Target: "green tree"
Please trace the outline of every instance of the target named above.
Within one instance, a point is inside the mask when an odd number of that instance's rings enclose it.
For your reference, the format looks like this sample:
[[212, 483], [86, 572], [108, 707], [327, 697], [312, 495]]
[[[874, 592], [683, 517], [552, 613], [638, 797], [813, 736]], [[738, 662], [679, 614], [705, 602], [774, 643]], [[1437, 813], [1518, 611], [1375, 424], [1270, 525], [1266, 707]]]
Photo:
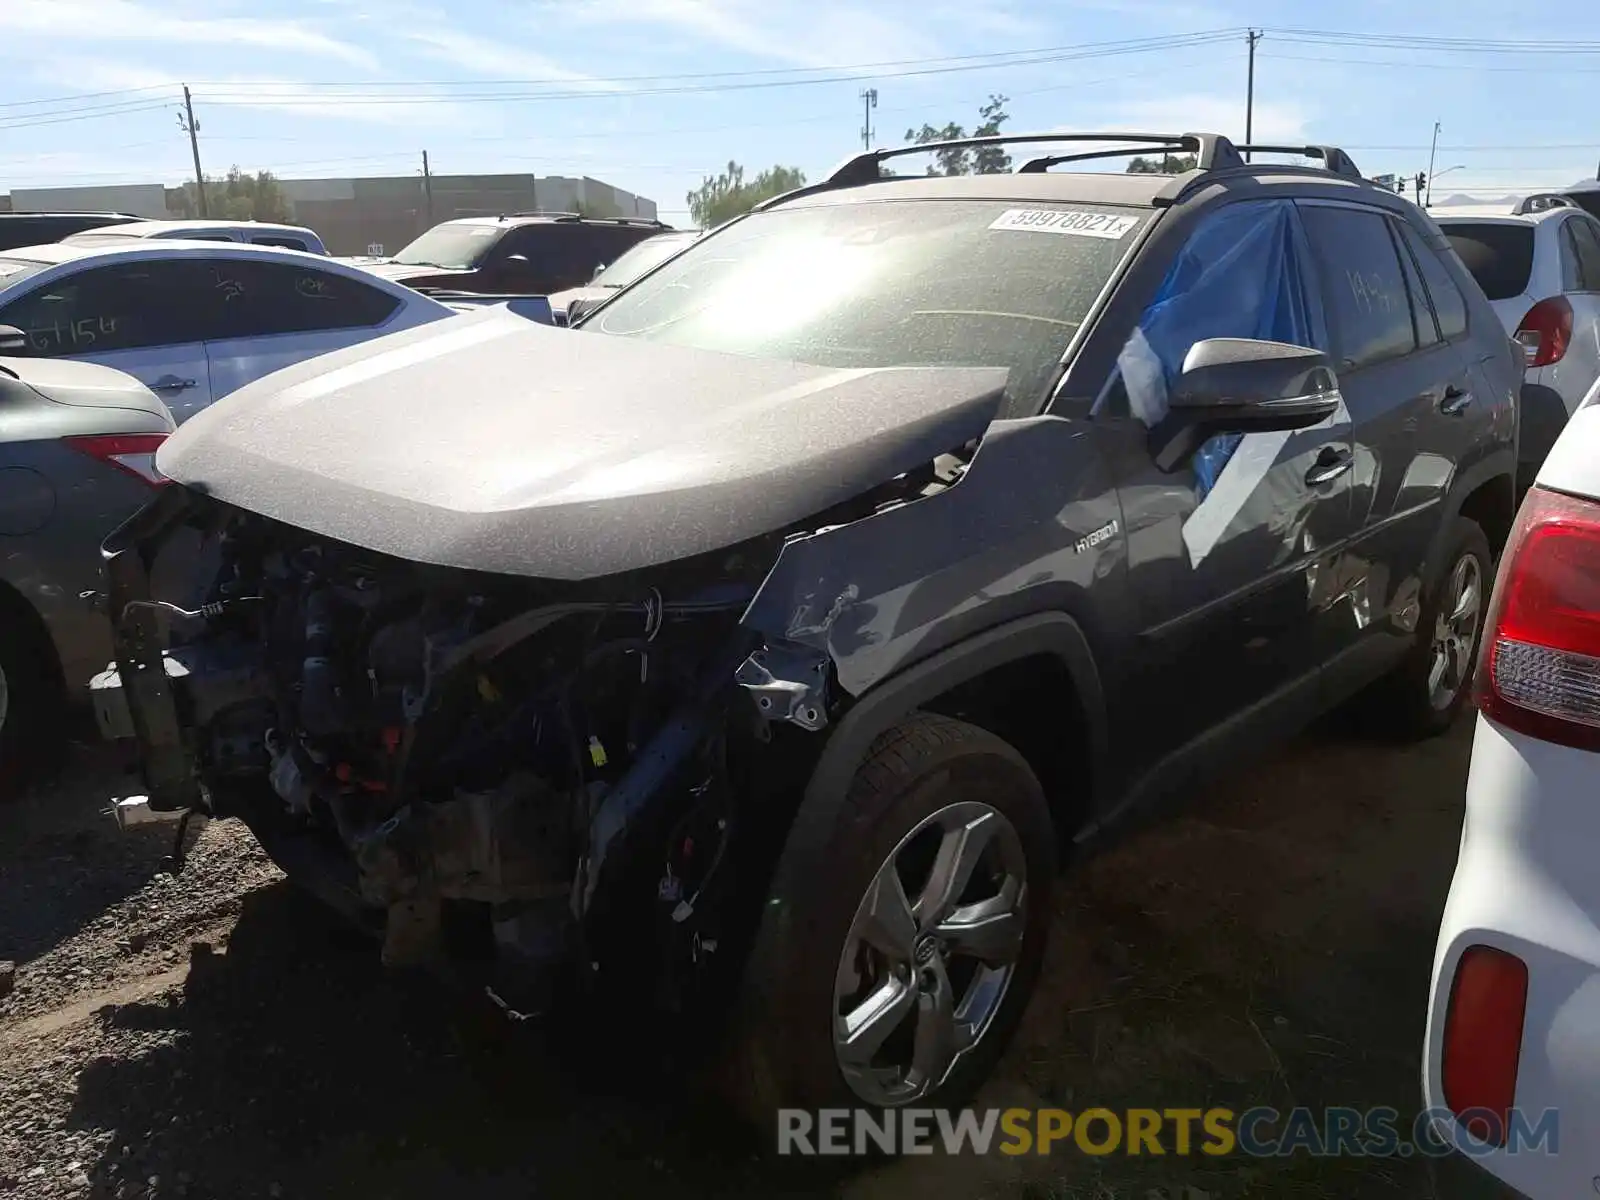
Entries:
[[[288, 222], [293, 220], [293, 206], [270, 171], [262, 171], [252, 175], [234, 165], [221, 180], [207, 175], [205, 183], [206, 216], [217, 219]], [[191, 182], [185, 184], [176, 199], [178, 216], [189, 218], [200, 216], [195, 185]]]
[[704, 178], [700, 186], [687, 194], [686, 200], [693, 220], [701, 229], [711, 229], [749, 211], [763, 201], [805, 185], [805, 175], [797, 168], [777, 166], [764, 170], [747, 182], [741, 164], [730, 161], [726, 170], [717, 176]]
[[1194, 169], [1198, 160], [1194, 154], [1179, 155], [1166, 154], [1160, 159], [1140, 157], [1135, 157], [1127, 164], [1126, 173], [1165, 174], [1178, 174]]
[[[935, 164], [927, 169], [927, 174], [935, 176], [949, 176], [990, 173], [1003, 173], [1011, 169], [1012, 159], [1002, 146], [985, 146], [974, 148], [954, 148], [935, 151]], [[992, 93], [989, 100], [979, 108], [980, 123], [973, 130], [971, 136], [991, 136], [999, 134], [1009, 115], [1005, 110], [1008, 98]], [[921, 129], [907, 129], [905, 139], [912, 144], [924, 144], [962, 139], [968, 136], [964, 126], [952, 121], [939, 128], [925, 123]]]

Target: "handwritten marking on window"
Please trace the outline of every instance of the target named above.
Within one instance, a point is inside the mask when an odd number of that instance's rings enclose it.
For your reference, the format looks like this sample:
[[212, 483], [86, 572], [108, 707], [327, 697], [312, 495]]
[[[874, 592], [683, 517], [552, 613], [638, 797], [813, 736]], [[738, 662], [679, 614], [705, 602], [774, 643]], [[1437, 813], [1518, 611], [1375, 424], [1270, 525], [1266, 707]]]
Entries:
[[45, 325], [34, 324], [29, 327], [28, 335], [31, 346], [38, 351], [71, 353], [88, 351], [103, 337], [112, 337], [118, 332], [119, 318], [113, 316], [83, 317], [69, 322], [57, 320]]
[[1392, 288], [1386, 284], [1381, 274], [1377, 272], [1363, 273], [1359, 271], [1347, 269], [1345, 275], [1357, 310], [1364, 313], [1389, 313], [1396, 310], [1396, 300]]

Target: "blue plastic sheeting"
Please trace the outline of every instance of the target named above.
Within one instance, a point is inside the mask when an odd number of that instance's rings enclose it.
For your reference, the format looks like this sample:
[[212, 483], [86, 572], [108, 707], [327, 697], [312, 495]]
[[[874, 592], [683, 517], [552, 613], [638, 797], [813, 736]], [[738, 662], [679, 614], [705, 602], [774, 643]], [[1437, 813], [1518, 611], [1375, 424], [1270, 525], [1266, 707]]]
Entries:
[[[1167, 396], [1195, 342], [1218, 337], [1256, 338], [1317, 347], [1319, 340], [1305, 297], [1311, 282], [1306, 274], [1305, 251], [1291, 203], [1265, 200], [1230, 206], [1203, 224], [1182, 250], [1123, 353], [1121, 366], [1132, 412], [1150, 426], [1166, 414]], [[1193, 457], [1198, 499], [1204, 499], [1239, 445], [1242, 435], [1230, 434], [1210, 438]]]

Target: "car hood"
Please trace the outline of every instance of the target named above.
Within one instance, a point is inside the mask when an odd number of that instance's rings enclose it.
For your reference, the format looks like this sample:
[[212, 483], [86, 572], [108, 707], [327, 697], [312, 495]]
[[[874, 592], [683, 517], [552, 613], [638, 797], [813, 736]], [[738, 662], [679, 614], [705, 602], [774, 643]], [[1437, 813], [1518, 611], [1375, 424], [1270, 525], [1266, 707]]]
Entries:
[[404, 264], [391, 261], [380, 261], [354, 264], [371, 273], [387, 279], [402, 283], [409, 279], [425, 277], [445, 277], [470, 274], [470, 268], [451, 268]]
[[74, 407], [128, 410], [150, 414], [172, 427], [172, 417], [165, 403], [140, 381], [123, 372], [107, 366], [66, 360], [19, 357], [0, 357], [0, 380], [17, 380], [51, 402]]
[[217, 499], [316, 533], [400, 558], [470, 570], [558, 579], [586, 579], [679, 559], [771, 532], [859, 494], [983, 434], [997, 407], [1008, 373], [1000, 368], [836, 369], [723, 354], [534, 324], [498, 309], [414, 329], [298, 364], [239, 390], [191, 418], [161, 449], [157, 465], [168, 477]]

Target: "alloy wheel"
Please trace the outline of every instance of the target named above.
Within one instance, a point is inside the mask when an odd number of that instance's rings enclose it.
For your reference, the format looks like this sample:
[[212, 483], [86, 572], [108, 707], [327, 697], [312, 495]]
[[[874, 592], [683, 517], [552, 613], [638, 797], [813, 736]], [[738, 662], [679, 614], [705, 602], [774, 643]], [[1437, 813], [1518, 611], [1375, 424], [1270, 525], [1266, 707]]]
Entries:
[[939, 1088], [960, 1060], [981, 1042], [1004, 1000], [1022, 948], [1026, 924], [1027, 866], [1020, 839], [1013, 824], [995, 808], [980, 802], [961, 802], [932, 813], [903, 838], [874, 875], [852, 921], [837, 969], [834, 990], [834, 1048], [840, 1073], [859, 1099], [877, 1107], [892, 1107], [916, 1101]]
[[1436, 710], [1443, 710], [1452, 704], [1472, 671], [1482, 607], [1483, 575], [1476, 555], [1465, 554], [1457, 561], [1445, 585], [1434, 630], [1428, 685], [1430, 702]]

